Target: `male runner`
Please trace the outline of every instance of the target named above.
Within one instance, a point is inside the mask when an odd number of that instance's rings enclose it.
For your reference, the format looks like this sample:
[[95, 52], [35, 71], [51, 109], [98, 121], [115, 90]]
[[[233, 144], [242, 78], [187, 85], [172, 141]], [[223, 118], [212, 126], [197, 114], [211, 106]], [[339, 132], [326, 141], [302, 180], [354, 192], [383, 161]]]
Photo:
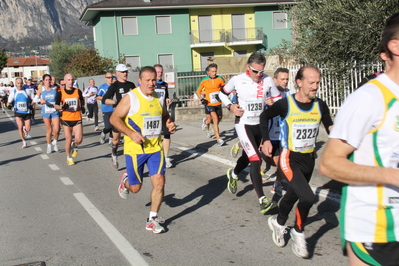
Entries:
[[95, 127], [94, 131], [100, 131], [99, 127], [98, 126], [98, 107], [97, 100], [96, 96], [98, 92], [98, 88], [95, 86], [95, 82], [94, 79], [89, 79], [89, 86], [85, 89], [83, 93], [83, 97], [87, 98], [86, 102], [87, 108], [88, 109], [87, 120], [90, 120], [93, 116], [94, 115], [94, 121]]
[[[273, 148], [272, 153], [272, 157], [263, 156], [265, 160], [267, 165], [263, 174], [264, 175], [263, 179], [268, 179], [276, 177], [275, 181], [271, 188], [271, 192], [281, 196], [285, 193], [282, 183], [282, 176], [278, 174], [277, 169], [275, 173], [269, 174], [266, 169], [270, 169], [270, 165], [277, 167], [280, 153], [280, 132], [279, 117], [274, 117], [271, 121], [269, 127], [269, 135]], [[285, 68], [278, 68], [274, 73], [274, 77], [273, 79], [282, 97], [278, 99], [285, 98], [291, 93], [287, 87], [289, 79], [289, 70]]]
[[[259, 147], [261, 140], [261, 133], [259, 123], [259, 118], [261, 113], [264, 109], [266, 102], [266, 98], [268, 98], [268, 104], [273, 104], [272, 98], [276, 98], [280, 97], [280, 93], [276, 87], [271, 77], [263, 73], [266, 62], [266, 59], [264, 55], [258, 52], [254, 52], [248, 59], [246, 72], [236, 76], [232, 77], [220, 92], [219, 96], [221, 100], [236, 117], [235, 126], [236, 131], [244, 150], [241, 156], [237, 161], [235, 168], [227, 170], [227, 174], [228, 182], [227, 187], [230, 192], [236, 194], [237, 188], [238, 174], [250, 164], [250, 175], [260, 206], [260, 212], [264, 214], [276, 205], [271, 200], [264, 195], [262, 180], [260, 172], [261, 160], [261, 156], [259, 152]], [[238, 104], [232, 103], [228, 95], [235, 90], [238, 96]]]
[[209, 126], [212, 119], [213, 123], [213, 127], [216, 140], [218, 146], [222, 146], [224, 144], [224, 140], [220, 138], [219, 129], [219, 124], [223, 116], [221, 102], [219, 98], [219, 93], [223, 88], [225, 84], [223, 77], [217, 75], [217, 64], [212, 63], [207, 66], [206, 69], [208, 76], [202, 79], [197, 91], [196, 94], [201, 101], [201, 103], [205, 106], [206, 118], [207, 118], [205, 122], [206, 126], [206, 132], [209, 132]]
[[23, 82], [22, 78], [15, 79], [16, 85], [15, 89], [10, 89], [10, 94], [8, 98], [8, 104], [7, 102], [8, 109], [12, 110], [12, 103], [14, 103], [15, 119], [20, 137], [23, 143], [22, 148], [26, 148], [27, 146], [26, 139], [30, 131], [31, 127], [31, 105], [33, 101], [33, 95], [23, 90]]
[[308, 258], [307, 244], [305, 239], [304, 228], [310, 209], [313, 205], [315, 200], [315, 196], [309, 184], [314, 167], [316, 154], [315, 150], [316, 144], [316, 139], [320, 122], [322, 122], [328, 134], [332, 124], [329, 109], [324, 101], [323, 101], [316, 96], [320, 81], [320, 72], [315, 66], [304, 66], [299, 69], [295, 78], [298, 92], [276, 102], [262, 113], [260, 119], [263, 140], [262, 151], [266, 156], [272, 156], [273, 145], [270, 140], [268, 126], [273, 117], [279, 116], [282, 120], [280, 124], [281, 148], [278, 170], [283, 177], [288, 180], [289, 184], [288, 190], [281, 200], [279, 206], [279, 213], [277, 216], [269, 217], [268, 222], [270, 228], [273, 232], [273, 240], [278, 247], [285, 247], [285, 242], [284, 233], [286, 232], [286, 228], [285, 224], [294, 205], [298, 201], [295, 213], [296, 218], [294, 227], [291, 229], [290, 234], [293, 241], [292, 249], [295, 255], [304, 258]]
[[[163, 66], [159, 64], [155, 64], [154, 67], [156, 71], [157, 75], [156, 87], [155, 91], [163, 96], [167, 105], [166, 106], [170, 105], [172, 102], [169, 97], [168, 88], [168, 84], [164, 81], [163, 80]], [[165, 156], [166, 164], [166, 168], [170, 168], [174, 165], [171, 162], [170, 158], [168, 157], [171, 143], [170, 135], [171, 135], [168, 129], [163, 127], [162, 131], [163, 139], [163, 147]]]
[[[128, 75], [128, 68], [123, 64], [117, 64], [116, 69], [117, 80], [109, 86], [108, 90], [105, 94], [102, 99], [102, 103], [105, 104], [117, 106], [121, 100], [128, 92], [132, 90], [136, 87], [134, 83], [127, 81]], [[114, 170], [118, 170], [119, 164], [117, 158], [117, 151], [121, 135], [119, 131], [113, 126], [111, 121], [112, 128], [113, 142], [112, 146], [111, 161], [111, 166]]]
[[85, 113], [84, 103], [84, 99], [82, 93], [79, 89], [73, 88], [74, 78], [72, 74], [69, 73], [64, 76], [65, 88], [57, 92], [56, 98], [55, 105], [56, 110], [62, 111], [61, 120], [65, 137], [65, 149], [67, 156], [67, 165], [75, 165], [73, 158], [78, 156], [78, 145], [82, 143], [83, 139], [82, 113]]
[[[28, 95], [35, 95], [37, 90], [37, 86], [36, 85], [32, 83], [32, 77], [28, 77], [26, 80], [26, 84], [22, 86], [25, 91], [27, 91]], [[31, 124], [34, 125], [35, 123], [35, 102], [32, 102], [31, 109]]]
[[142, 187], [144, 166], [147, 165], [153, 187], [151, 194], [151, 204], [149, 217], [146, 224], [146, 230], [150, 230], [154, 233], [160, 233], [165, 230], [160, 224], [164, 220], [157, 216], [164, 196], [165, 172], [165, 162], [163, 150], [161, 144], [161, 130], [163, 126], [173, 133], [176, 127], [171, 120], [166, 107], [164, 98], [159, 94], [155, 92], [156, 76], [156, 71], [154, 67], [147, 66], [141, 69], [139, 75], [139, 81], [140, 87], [127, 93], [116, 108], [111, 117], [111, 124], [118, 130], [124, 134], [124, 150], [127, 172], [123, 173], [118, 188], [119, 195], [125, 200], [129, 192], [138, 193]]
[[336, 117], [334, 126], [321, 159], [319, 170], [324, 175], [346, 184], [342, 190], [340, 214], [340, 228], [344, 254], [348, 255], [349, 265], [399, 265], [399, 118], [399, 12], [387, 19], [379, 47], [381, 57], [385, 62], [387, 67], [383, 73], [359, 88], [349, 96], [341, 107]]
[[[104, 127], [101, 133], [100, 139], [100, 143], [103, 144], [105, 143], [105, 138], [107, 133], [109, 133], [109, 145], [112, 145], [112, 127], [110, 123], [110, 118], [114, 109], [113, 105], [109, 105], [101, 103], [101, 108], [103, 116], [104, 126]], [[101, 85], [100, 86], [97, 94], [96, 99], [102, 101], [103, 97], [106, 93], [107, 92], [109, 87], [112, 83], [112, 77], [113, 79], [112, 73], [108, 72], [105, 75], [105, 81], [106, 82]]]
[[7, 101], [7, 97], [6, 88], [3, 83], [4, 82], [0, 82], [0, 103], [3, 113], [5, 113], [5, 110]]

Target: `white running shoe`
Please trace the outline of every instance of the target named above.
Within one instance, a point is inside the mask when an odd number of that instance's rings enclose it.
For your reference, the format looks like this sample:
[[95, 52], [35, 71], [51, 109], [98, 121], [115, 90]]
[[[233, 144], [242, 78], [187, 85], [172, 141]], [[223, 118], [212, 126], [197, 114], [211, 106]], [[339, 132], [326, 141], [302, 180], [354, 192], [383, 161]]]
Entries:
[[295, 255], [302, 258], [308, 258], [309, 254], [307, 248], [307, 243], [306, 241], [304, 232], [298, 233], [293, 227], [290, 232], [291, 238], [293, 242], [292, 245], [292, 249]]
[[101, 132], [100, 139], [100, 144], [104, 144], [105, 143], [105, 139], [106, 135], [105, 136], [104, 132]]
[[207, 126], [206, 127], [206, 123], [205, 123], [207, 119], [205, 118], [207, 117], [203, 118], [202, 123], [202, 130], [205, 131]]
[[26, 141], [23, 141], [22, 149], [23, 148], [27, 148], [27, 144]]
[[225, 143], [223, 139], [219, 138], [217, 141], [217, 145], [219, 146], [223, 146], [224, 142]]
[[53, 139], [52, 144], [54, 147], [54, 151], [57, 152], [59, 151], [58, 141], [54, 140]]
[[166, 168], [170, 168], [173, 167], [173, 163], [172, 165], [171, 160], [170, 158], [165, 158], [166, 165], [165, 163]]
[[100, 131], [100, 129], [97, 125], [94, 130], [95, 131]]
[[111, 166], [114, 170], [118, 170], [119, 166], [118, 160], [116, 155], [115, 157], [111, 152], [111, 158], [112, 156], [111, 161]]
[[147, 218], [146, 226], [146, 230], [152, 231], [157, 234], [165, 231], [164, 226], [163, 228], [160, 224], [164, 223], [166, 221], [160, 217], [152, 217], [151, 219]]
[[127, 172], [125, 172], [121, 175], [120, 179], [120, 183], [118, 187], [118, 192], [119, 196], [123, 199], [127, 199], [128, 193], [129, 195], [129, 190], [125, 187], [125, 183], [128, 177], [127, 174]]
[[48, 154], [52, 153], [52, 149], [51, 144], [47, 144], [47, 154]]
[[270, 218], [269, 216], [268, 223], [269, 227], [272, 231], [272, 238], [275, 244], [279, 247], [283, 247], [286, 245], [284, 236], [287, 232], [287, 227], [282, 225], [279, 225], [277, 221], [275, 216], [271, 216]]

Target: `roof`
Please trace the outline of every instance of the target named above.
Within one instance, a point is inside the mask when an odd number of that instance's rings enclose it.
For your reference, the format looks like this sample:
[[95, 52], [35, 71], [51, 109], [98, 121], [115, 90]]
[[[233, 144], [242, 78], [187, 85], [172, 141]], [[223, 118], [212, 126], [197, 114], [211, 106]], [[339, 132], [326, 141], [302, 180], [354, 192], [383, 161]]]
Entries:
[[8, 58], [7, 61], [7, 66], [10, 67], [31, 66], [42, 65], [49, 65], [50, 61], [47, 59], [43, 59], [35, 57], [26, 57], [24, 58]]
[[243, 7], [266, 6], [282, 4], [292, 4], [296, 2], [292, 0], [242, 0], [105, 0], [87, 6], [81, 15], [80, 20], [89, 22], [97, 16], [100, 11], [138, 10], [161, 9], [168, 9], [185, 8], [189, 9], [231, 7]]

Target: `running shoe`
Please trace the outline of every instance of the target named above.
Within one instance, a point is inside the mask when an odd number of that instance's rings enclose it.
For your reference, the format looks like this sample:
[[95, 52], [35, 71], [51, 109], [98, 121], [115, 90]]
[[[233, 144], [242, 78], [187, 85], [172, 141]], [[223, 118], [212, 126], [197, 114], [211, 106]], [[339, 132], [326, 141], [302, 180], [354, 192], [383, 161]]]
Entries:
[[100, 131], [100, 129], [97, 125], [94, 130], [95, 131]]
[[4, 114], [5, 112], [4, 108], [3, 110], [2, 110]]
[[217, 138], [217, 145], [219, 146], [223, 146], [224, 142], [225, 143], [223, 139], [219, 138], [218, 140]]
[[273, 217], [269, 217], [268, 222], [269, 227], [272, 231], [272, 238], [275, 244], [279, 247], [283, 247], [286, 245], [285, 240], [285, 235], [287, 232], [287, 227], [282, 225], [279, 225], [275, 216]]
[[27, 144], [26, 141], [23, 141], [22, 149], [23, 148], [27, 148]]
[[206, 137], [211, 138], [212, 137], [211, 132], [210, 130], [206, 130], [205, 133], [206, 133]]
[[28, 133], [25, 128], [24, 126], [23, 129], [24, 137], [25, 139], [28, 138]]
[[104, 132], [101, 132], [100, 139], [100, 144], [104, 144], [105, 143], [105, 139], [106, 135], [105, 136]]
[[275, 181], [271, 187], [271, 193], [273, 194], [277, 194], [279, 196], [283, 196], [283, 186], [281, 182]]
[[54, 151], [57, 152], [59, 151], [59, 148], [58, 143], [55, 139], [54, 141], [53, 139], [52, 144], [54, 147]]
[[239, 152], [241, 147], [239, 145], [240, 141], [238, 141], [240, 140], [236, 141], [231, 149], [230, 154], [233, 158], [236, 158]]
[[128, 178], [127, 173], [128, 172], [124, 172], [121, 176], [120, 179], [120, 183], [118, 187], [118, 192], [119, 196], [123, 199], [127, 199], [128, 193], [129, 195], [129, 190], [125, 187], [125, 183]]
[[163, 228], [160, 224], [164, 223], [166, 221], [160, 217], [152, 217], [151, 219], [147, 218], [146, 226], [146, 230], [153, 231], [153, 233], [157, 233], [155, 234], [161, 233], [165, 231], [164, 226]]
[[47, 154], [48, 154], [52, 153], [52, 149], [51, 144], [48, 144], [47, 147]]
[[67, 164], [70, 165], [74, 165], [75, 164], [72, 158], [73, 157], [67, 157]]
[[262, 199], [262, 203], [260, 205], [260, 213], [263, 214], [264, 214], [270, 210], [276, 207], [277, 207], [275, 202], [270, 199], [271, 198], [265, 197]]
[[235, 194], [237, 190], [237, 185], [238, 177], [234, 178], [233, 176], [232, 178], [233, 169], [231, 168], [229, 168], [226, 173], [228, 180], [227, 187], [230, 193]]
[[308, 258], [309, 254], [307, 249], [307, 245], [304, 232], [298, 233], [293, 227], [290, 232], [291, 238], [293, 242], [292, 245], [292, 249], [295, 255], [302, 258]]
[[72, 157], [74, 158], [78, 156], [78, 148], [77, 147], [73, 147], [72, 152]]
[[206, 122], [206, 121], [207, 120], [205, 116], [202, 121], [202, 130], [205, 131], [207, 127]]
[[171, 160], [170, 158], [165, 158], [166, 166], [165, 164], [166, 168], [170, 168], [173, 167], [173, 163], [172, 165]]
[[114, 170], [118, 170], [119, 165], [118, 163], [117, 156], [114, 156], [112, 153], [111, 156], [111, 166]]

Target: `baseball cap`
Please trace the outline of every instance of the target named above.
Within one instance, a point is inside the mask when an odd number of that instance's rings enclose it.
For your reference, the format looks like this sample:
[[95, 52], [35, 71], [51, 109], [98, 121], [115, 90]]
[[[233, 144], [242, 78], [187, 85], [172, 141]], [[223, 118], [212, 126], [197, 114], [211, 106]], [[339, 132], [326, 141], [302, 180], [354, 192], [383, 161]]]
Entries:
[[32, 80], [32, 77], [30, 76], [26, 78], [29, 80]]
[[116, 67], [116, 71], [122, 72], [127, 71], [128, 71], [128, 67], [127, 69], [126, 65], [122, 64], [118, 64]]

